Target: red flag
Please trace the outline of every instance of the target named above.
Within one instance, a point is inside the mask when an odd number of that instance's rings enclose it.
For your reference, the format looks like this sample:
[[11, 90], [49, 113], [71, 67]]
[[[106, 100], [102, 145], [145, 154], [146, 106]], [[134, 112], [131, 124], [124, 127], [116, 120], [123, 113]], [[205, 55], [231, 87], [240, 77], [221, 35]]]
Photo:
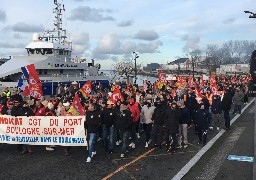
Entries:
[[168, 83], [167, 82], [165, 76], [162, 72], [163, 71], [158, 71], [159, 79], [160, 82], [164, 84]]
[[200, 86], [204, 86], [204, 83], [203, 76], [200, 76]]
[[[32, 96], [32, 97], [40, 99], [43, 94], [42, 87], [42, 83], [41, 83], [38, 75], [35, 68], [34, 64], [29, 64], [31, 65], [28, 65], [24, 67], [27, 74], [28, 74], [28, 78], [29, 86], [30, 96]], [[28, 89], [26, 92], [27, 93]], [[24, 74], [24, 71], [23, 72]]]
[[116, 88], [114, 92], [112, 94], [109, 100], [114, 103], [116, 103], [118, 99], [121, 99], [121, 101], [124, 101], [124, 99], [121, 94], [120, 90], [117, 88]]
[[175, 87], [172, 91], [171, 95], [173, 98], [173, 100], [176, 96], [177, 87], [176, 89]]
[[147, 81], [145, 80], [143, 80], [143, 90], [146, 94], [147, 88]]
[[202, 95], [199, 89], [198, 90], [196, 83], [195, 85], [195, 94], [197, 98], [201, 98], [201, 100], [203, 96]]
[[81, 92], [84, 98], [85, 97], [86, 97], [91, 93], [92, 89], [91, 81], [87, 81], [79, 90]]
[[192, 86], [194, 82], [193, 81], [193, 77], [189, 76], [188, 81], [189, 86]]
[[[85, 115], [85, 111], [79, 100], [78, 94], [75, 94], [75, 95], [74, 99], [70, 108], [70, 113], [71, 111], [72, 115], [81, 115], [81, 116]], [[77, 114], [78, 113], [80, 114]]]
[[181, 77], [181, 84], [184, 88], [186, 85], [186, 79], [183, 77]]

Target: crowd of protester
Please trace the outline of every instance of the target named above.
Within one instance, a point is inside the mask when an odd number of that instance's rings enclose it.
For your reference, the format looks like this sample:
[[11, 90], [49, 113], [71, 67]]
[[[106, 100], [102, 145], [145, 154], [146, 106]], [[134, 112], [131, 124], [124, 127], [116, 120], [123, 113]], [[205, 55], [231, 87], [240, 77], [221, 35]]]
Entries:
[[[91, 162], [92, 158], [97, 154], [94, 145], [95, 141], [101, 141], [105, 149], [109, 154], [116, 150], [116, 147], [121, 145], [121, 157], [127, 156], [129, 148], [136, 149], [136, 144], [141, 135], [145, 136], [145, 148], [153, 147], [158, 148], [166, 147], [168, 152], [174, 153], [181, 148], [187, 148], [189, 144], [188, 128], [191, 128], [198, 136], [198, 144], [204, 146], [207, 142], [207, 131], [215, 129], [218, 131], [222, 128], [230, 130], [230, 112], [232, 104], [234, 104], [233, 114], [237, 113], [241, 114], [241, 105], [248, 103], [248, 86], [244, 81], [246, 77], [239, 76], [235, 77], [228, 76], [222, 77], [217, 76], [216, 78], [218, 93], [213, 93], [210, 87], [211, 85], [209, 81], [204, 81], [204, 85], [200, 84], [200, 80], [195, 78], [193, 86], [188, 84], [188, 78], [185, 86], [177, 85], [177, 81], [168, 82], [157, 88], [157, 82], [152, 83], [147, 81], [143, 88], [139, 88], [136, 84], [121, 87], [119, 83], [110, 84], [109, 86], [104, 88], [101, 84], [92, 83], [92, 93], [85, 98], [79, 93], [76, 85], [67, 86], [59, 83], [55, 95], [51, 95], [49, 101], [44, 98], [24, 101], [22, 95], [22, 91], [14, 89], [11, 93], [7, 87], [1, 95], [0, 113], [3, 115], [22, 116], [64, 116], [71, 115], [69, 109], [74, 97], [75, 93], [78, 93], [82, 104], [86, 111], [84, 126], [86, 131], [88, 146], [88, 155], [87, 162]], [[33, 153], [31, 145], [18, 145], [17, 149], [22, 154]], [[122, 98], [114, 102], [109, 99], [115, 88], [120, 88]], [[65, 155], [70, 155], [71, 147], [65, 147], [64, 151]], [[46, 151], [53, 151], [55, 146], [47, 146]], [[202, 96], [198, 97], [195, 89], [199, 89]], [[225, 123], [224, 127], [220, 126]]]

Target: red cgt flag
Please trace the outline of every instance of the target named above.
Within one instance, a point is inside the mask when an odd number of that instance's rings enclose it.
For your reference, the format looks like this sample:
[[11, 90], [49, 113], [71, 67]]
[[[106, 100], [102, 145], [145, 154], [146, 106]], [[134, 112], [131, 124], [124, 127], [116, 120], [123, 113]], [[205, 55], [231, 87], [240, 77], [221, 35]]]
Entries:
[[71, 111], [72, 115], [76, 116], [77, 115], [81, 115], [81, 116], [85, 115], [85, 111], [79, 100], [78, 94], [75, 94], [75, 95], [74, 99], [70, 108], [70, 113]]
[[122, 100], [120, 101], [124, 101], [124, 99], [121, 94], [120, 90], [117, 88], [116, 88], [112, 94], [109, 100], [112, 102], [116, 104], [117, 100], [120, 99]]
[[91, 81], [87, 81], [79, 90], [81, 92], [84, 98], [85, 97], [86, 97], [91, 93], [92, 89]]

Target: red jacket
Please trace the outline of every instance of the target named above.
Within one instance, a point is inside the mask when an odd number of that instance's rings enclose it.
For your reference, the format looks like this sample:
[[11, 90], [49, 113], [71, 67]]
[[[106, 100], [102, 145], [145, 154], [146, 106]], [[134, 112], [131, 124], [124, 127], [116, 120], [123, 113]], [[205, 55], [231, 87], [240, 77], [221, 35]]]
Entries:
[[43, 106], [39, 107], [41, 108], [35, 107], [33, 111], [34, 112], [34, 116], [45, 116], [46, 114], [45, 107]]
[[138, 103], [133, 100], [135, 99], [130, 99], [129, 102], [128, 108], [129, 108], [132, 114], [133, 118], [133, 123], [139, 121], [140, 117], [139, 103], [138, 105]]

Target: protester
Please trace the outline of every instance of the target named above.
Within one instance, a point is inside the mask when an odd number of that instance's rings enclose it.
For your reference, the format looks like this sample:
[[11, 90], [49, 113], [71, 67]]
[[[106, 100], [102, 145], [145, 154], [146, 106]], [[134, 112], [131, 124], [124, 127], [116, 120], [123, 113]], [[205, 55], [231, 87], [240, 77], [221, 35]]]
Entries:
[[197, 110], [195, 118], [195, 121], [197, 125], [198, 132], [198, 136], [199, 140], [198, 144], [202, 144], [203, 142], [203, 146], [206, 145], [207, 141], [207, 130], [209, 127], [209, 125], [211, 118], [209, 111], [206, 108], [205, 110], [205, 106], [202, 102], [200, 105], [200, 109]]
[[140, 121], [143, 125], [144, 130], [146, 138], [146, 143], [145, 147], [147, 148], [151, 142], [152, 141], [150, 137], [150, 134], [152, 129], [152, 125], [153, 121], [152, 120], [152, 116], [154, 112], [155, 107], [153, 106], [152, 105], [151, 99], [148, 99], [145, 104], [142, 108], [141, 112], [142, 116], [141, 121]]
[[[179, 109], [178, 110], [177, 105], [175, 101], [174, 100], [171, 104], [170, 102], [170, 106], [166, 108], [164, 122], [165, 134], [165, 138], [167, 148], [167, 152], [172, 151], [170, 152], [174, 153], [176, 152], [177, 144], [178, 146], [178, 141], [177, 137], [179, 133], [179, 122], [181, 117], [181, 113]], [[169, 136], [171, 135], [173, 142], [174, 143], [170, 143], [170, 141]]]
[[124, 101], [120, 103], [120, 110], [121, 111], [117, 112], [117, 117], [115, 123], [116, 129], [119, 131], [122, 143], [121, 154], [121, 158], [123, 158], [128, 151], [128, 140], [129, 132], [130, 132], [133, 120], [132, 114], [128, 108], [127, 107], [128, 103]]
[[189, 114], [190, 116], [189, 111], [187, 107], [186, 108], [183, 100], [179, 101], [177, 103], [178, 107], [179, 105], [181, 115], [179, 123], [179, 134], [178, 145], [180, 145], [176, 148], [180, 148], [182, 147], [182, 143], [183, 143], [183, 147], [186, 148], [188, 147], [188, 139], [187, 132], [189, 120], [190, 119]]
[[101, 122], [101, 117], [99, 112], [97, 111], [96, 110], [96, 105], [91, 103], [90, 105], [89, 103], [88, 111], [86, 112], [86, 116], [85, 127], [87, 135], [87, 139], [89, 150], [89, 151], [86, 163], [87, 162], [91, 162], [92, 157], [96, 155], [96, 151], [94, 149], [94, 139], [95, 139], [98, 128]]
[[216, 129], [219, 130], [220, 128], [221, 115], [222, 111], [221, 104], [221, 99], [219, 95], [214, 95], [212, 101], [212, 108], [211, 106], [212, 118], [211, 124], [209, 128], [209, 129], [213, 130], [213, 129], [216, 125]]

